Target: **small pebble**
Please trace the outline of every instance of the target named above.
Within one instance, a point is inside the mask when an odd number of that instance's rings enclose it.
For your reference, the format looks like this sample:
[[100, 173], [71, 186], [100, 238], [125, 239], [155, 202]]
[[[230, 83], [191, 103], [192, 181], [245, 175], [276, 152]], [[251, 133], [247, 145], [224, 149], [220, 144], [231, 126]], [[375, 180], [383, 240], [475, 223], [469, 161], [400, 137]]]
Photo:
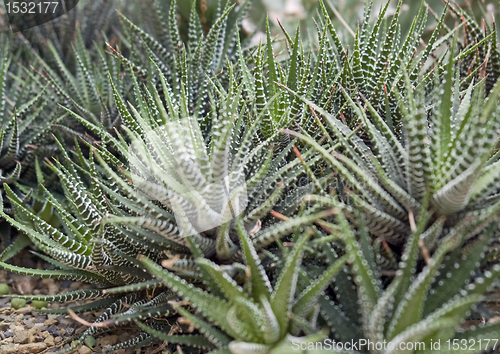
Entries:
[[9, 331], [7, 331], [3, 333], [6, 338], [9, 338], [14, 336], [13, 332]]
[[65, 327], [65, 334], [68, 335], [73, 335], [74, 331], [75, 333], [75, 328], [71, 327], [67, 327], [66, 329]]
[[69, 289], [73, 290], [77, 290], [82, 289], [82, 288], [84, 284], [81, 282], [72, 282], [69, 287]]
[[118, 336], [116, 335], [111, 335], [109, 336], [103, 337], [100, 342], [100, 346], [103, 347], [104, 347], [108, 345], [115, 345], [118, 341]]
[[17, 309], [23, 308], [26, 304], [26, 300], [18, 298], [14, 298], [12, 299], [11, 300], [11, 304], [12, 308]]
[[4, 295], [9, 294], [9, 287], [8, 285], [4, 283], [0, 283], [0, 295]]
[[36, 328], [32, 328], [28, 330], [29, 339], [28, 342], [31, 343], [37, 342], [37, 339], [40, 337], [37, 335], [35, 335], [37, 331], [37, 329]]
[[23, 319], [23, 322], [26, 327], [30, 328], [34, 327], [34, 323], [31, 320], [27, 319]]
[[68, 280], [64, 280], [61, 285], [62, 287], [62, 288], [66, 289], [69, 288], [72, 283], [72, 281]]
[[48, 319], [44, 321], [44, 325], [49, 326], [51, 326], [58, 323], [58, 320], [56, 319]]
[[47, 330], [47, 326], [46, 326], [42, 323], [35, 323], [34, 329], [35, 327], [39, 332], [43, 332]]
[[91, 354], [92, 352], [92, 350], [86, 346], [84, 345], [78, 350], [79, 354]]
[[48, 317], [41, 315], [43, 316], [36, 316], [35, 321], [35, 323], [43, 323], [47, 318]]
[[16, 343], [25, 344], [29, 342], [30, 337], [27, 331], [23, 330], [16, 330], [14, 333], [14, 342]]
[[60, 331], [59, 333], [59, 328], [57, 326], [53, 325], [52, 325], [47, 329], [49, 333], [55, 336], [61, 336]]
[[74, 322], [68, 315], [68, 318], [66, 318], [66, 315], [61, 315], [57, 317], [57, 318], [61, 327], [66, 327], [71, 325], [75, 323]]
[[46, 331], [48, 327], [46, 326], [42, 323], [36, 323], [34, 326], [37, 330], [41, 332]]
[[42, 279], [41, 283], [45, 289], [48, 289], [48, 294], [54, 295], [60, 292], [59, 285], [55, 283], [54, 279], [46, 278], [48, 279]]
[[84, 344], [90, 348], [92, 348], [94, 347], [96, 343], [96, 339], [92, 336], [87, 336], [84, 341]]
[[24, 350], [25, 350], [29, 353], [37, 353], [47, 348], [47, 346], [45, 343], [41, 342], [39, 343], [33, 343], [22, 346]]
[[44, 343], [45, 343], [49, 346], [54, 346], [55, 344], [54, 337], [49, 335], [49, 336], [44, 339]]
[[45, 301], [39, 301], [33, 300], [31, 304], [35, 309], [41, 309], [48, 306], [48, 303]]
[[11, 337], [9, 338], [7, 338], [2, 341], [2, 345], [6, 344], [10, 344], [13, 343], [13, 339], [15, 338]]
[[[23, 315], [22, 319], [27, 318], [31, 318], [31, 316], [27, 316], [26, 314], [31, 313], [31, 312], [33, 308], [30, 306], [28, 306], [24, 307], [23, 305], [23, 307], [17, 310], [17, 313], [21, 315]], [[25, 301], [24, 298], [23, 301]]]
[[123, 332], [119, 337], [118, 341], [119, 340], [121, 342], [128, 341], [126, 340], [130, 339], [130, 333], [126, 332]]

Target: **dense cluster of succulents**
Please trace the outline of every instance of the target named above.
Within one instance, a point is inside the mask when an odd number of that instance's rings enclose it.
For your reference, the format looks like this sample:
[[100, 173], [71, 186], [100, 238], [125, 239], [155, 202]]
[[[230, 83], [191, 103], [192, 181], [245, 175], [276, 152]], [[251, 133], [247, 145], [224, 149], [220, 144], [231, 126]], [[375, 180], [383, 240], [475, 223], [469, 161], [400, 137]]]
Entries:
[[[326, 341], [390, 343], [392, 347], [360, 346], [355, 353], [397, 353], [401, 343], [418, 343], [430, 349], [433, 342], [473, 342], [462, 353], [492, 353], [493, 341], [486, 350], [480, 339], [500, 338], [500, 323], [488, 320], [496, 314], [482, 305], [489, 290], [499, 286], [500, 206], [500, 104], [500, 56], [494, 24], [482, 27], [456, 4], [447, 4], [428, 39], [422, 39], [429, 12], [423, 2], [404, 39], [398, 26], [402, 0], [388, 17], [389, 0], [371, 23], [372, 1], [366, 2], [363, 20], [351, 45], [334, 25], [323, 2], [319, 1], [317, 41], [302, 42], [300, 28], [293, 39], [284, 29], [284, 41], [273, 41], [268, 21], [266, 42], [253, 47], [244, 46], [238, 29], [251, 1], [219, 1], [208, 10], [206, 2], [155, 1], [152, 26], [141, 26], [120, 13], [122, 45], [100, 43], [89, 49], [89, 33], [77, 33], [70, 43], [53, 41], [48, 50], [31, 49], [33, 69], [17, 67], [10, 58], [24, 55], [19, 51], [7, 51], [0, 59], [0, 113], [2, 117], [0, 164], [3, 185], [1, 217], [19, 232], [14, 242], [5, 241], [0, 267], [19, 274], [82, 281], [94, 284], [92, 288], [54, 295], [10, 295], [28, 300], [69, 302], [88, 299], [88, 304], [42, 313], [72, 313], [105, 310], [66, 352], [73, 350], [88, 337], [124, 324], [137, 324], [137, 336], [107, 349], [137, 348], [161, 339], [190, 353], [236, 354], [309, 352], [326, 354]], [[38, 270], [6, 263], [26, 246], [56, 269]], [[487, 324], [466, 329], [462, 322], [478, 314]], [[463, 22], [455, 28], [448, 28], [444, 20], [450, 12]], [[183, 324], [181, 333], [170, 334], [172, 320]], [[443, 344], [440, 353], [456, 352]], [[414, 347], [406, 353], [427, 352]], [[111, 6], [112, 2], [102, 0], [99, 6]]]
[[[20, 52], [11, 50], [10, 42], [6, 36], [0, 35], [0, 44], [4, 50], [0, 58], [0, 117], [2, 126], [0, 130], [0, 179], [3, 185], [9, 185], [16, 189], [18, 181], [29, 184], [35, 175], [34, 162], [37, 158], [42, 159], [47, 156], [52, 156], [58, 152], [58, 148], [53, 142], [51, 135], [52, 126], [64, 119], [67, 113], [55, 104], [53, 91], [29, 70], [21, 66], [14, 65], [19, 60]], [[11, 243], [10, 228], [2, 221], [2, 236], [0, 242]], [[6, 213], [11, 213], [10, 206], [6, 206]], [[5, 193], [3, 187], [1, 193]]]

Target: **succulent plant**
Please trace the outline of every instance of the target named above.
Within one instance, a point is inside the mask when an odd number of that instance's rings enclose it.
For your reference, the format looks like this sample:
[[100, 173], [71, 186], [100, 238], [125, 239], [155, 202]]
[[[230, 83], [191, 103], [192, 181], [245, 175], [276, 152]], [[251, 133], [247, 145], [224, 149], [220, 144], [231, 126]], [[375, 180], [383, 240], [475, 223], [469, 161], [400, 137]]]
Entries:
[[[191, 1], [188, 35], [187, 42], [183, 42], [180, 35], [179, 25], [177, 19], [177, 2], [172, 0], [169, 7], [168, 19], [164, 19], [160, 6], [156, 1], [157, 28], [156, 38], [147, 33], [124, 16], [120, 15], [129, 45], [130, 57], [126, 57], [123, 53], [110, 47], [115, 57], [121, 61], [126, 68], [131, 68], [139, 81], [154, 81], [161, 91], [161, 84], [155, 67], [159, 68], [168, 82], [175, 97], [181, 97], [181, 86], [188, 101], [188, 111], [202, 119], [208, 111], [208, 93], [211, 81], [220, 73], [227, 79], [227, 72], [226, 58], [231, 59], [235, 56], [239, 22], [247, 10], [249, 1], [245, 1], [240, 5], [232, 1], [226, 1], [224, 8], [218, 5], [215, 19], [206, 34], [202, 28], [202, 23], [196, 7], [196, 2]], [[223, 78], [218, 79], [224, 83]]]
[[[96, 42], [94, 54], [85, 48], [83, 36], [78, 32], [74, 39], [72, 50], [68, 52], [75, 65], [66, 64], [52, 43], [47, 44], [51, 52], [43, 56], [37, 55], [41, 68], [38, 74], [54, 91], [63, 107], [71, 109], [95, 124], [98, 124], [110, 132], [121, 124], [112, 93], [112, 82], [119, 92], [130, 92], [131, 84], [128, 76], [123, 77], [121, 63], [116, 59], [106, 54], [102, 48]], [[82, 126], [69, 116], [57, 126], [71, 137], [76, 136], [91, 140], [86, 134]]]
[[[356, 353], [390, 353], [404, 351], [410, 353], [434, 351], [441, 353], [450, 353], [458, 351], [465, 353], [488, 353], [499, 349], [496, 340], [500, 333], [500, 325], [494, 321], [484, 325], [472, 325], [469, 329], [462, 327], [465, 320], [474, 312], [488, 290], [500, 276], [500, 266], [495, 264], [482, 269], [480, 265], [485, 256], [485, 247], [493, 234], [494, 227], [490, 227], [466, 246], [462, 247], [467, 233], [466, 229], [456, 227], [440, 241], [434, 253], [430, 255], [422, 244], [425, 227], [430, 215], [422, 209], [421, 216], [409, 233], [403, 248], [401, 260], [395, 273], [388, 276], [376, 261], [377, 251], [370, 246], [369, 231], [362, 223], [354, 233], [343, 214], [338, 214], [338, 226], [322, 221], [322, 226], [343, 242], [351, 265], [350, 278], [342, 274], [334, 281], [348, 288], [331, 293], [320, 300], [321, 314], [332, 330], [331, 339], [343, 343], [357, 343]], [[344, 297], [340, 294], [351, 293], [351, 284], [355, 284], [354, 298]], [[335, 255], [330, 245], [324, 244], [328, 254]], [[354, 323], [358, 323], [356, 331], [350, 331]], [[485, 318], [481, 315], [475, 318]], [[331, 340], [327, 345], [332, 346]]]
[[[336, 274], [345, 264], [347, 257], [341, 257], [299, 294], [295, 296], [303, 249], [312, 233], [306, 231], [295, 244], [293, 249], [283, 261], [284, 265], [279, 273], [273, 289], [251, 239], [245, 230], [242, 218], [236, 220], [240, 244], [243, 250], [246, 266], [241, 269], [245, 274], [245, 281], [243, 287], [238, 285], [225, 271], [216, 264], [204, 258], [198, 258], [196, 262], [199, 270], [203, 271], [206, 290], [197, 288], [168, 271], [163, 270], [155, 263], [144, 257], [139, 258], [155, 277], [180, 296], [198, 313], [197, 317], [180, 306], [176, 310], [204, 334], [198, 341], [207, 341], [207, 347], [216, 349], [215, 353], [242, 354], [265, 353], [283, 353], [292, 351], [292, 342], [307, 342], [314, 338], [295, 338], [288, 334], [292, 322], [306, 321], [302, 317], [308, 315], [317, 304], [316, 302]], [[141, 328], [161, 339], [171, 341], [171, 337], [140, 323]], [[209, 323], [216, 325], [221, 330], [211, 327]], [[193, 337], [188, 344], [196, 343]], [[321, 338], [321, 334], [315, 336]]]
[[498, 37], [495, 20], [495, 13], [490, 14], [493, 20], [491, 24], [484, 20], [481, 24], [477, 22], [474, 15], [470, 14], [465, 11], [455, 3], [451, 2], [449, 6], [454, 15], [462, 21], [464, 28], [465, 36], [463, 42], [459, 44], [463, 48], [474, 43], [484, 42], [488, 45], [479, 46], [475, 52], [475, 56], [469, 56], [460, 64], [461, 75], [464, 77], [474, 72], [474, 68], [482, 67], [483, 73], [477, 71], [474, 75], [477, 80], [481, 75], [485, 76], [486, 84], [485, 89], [488, 94], [491, 91], [500, 76], [500, 50], [498, 47]]
[[[4, 185], [2, 217], [19, 231], [17, 239], [0, 255], [0, 267], [19, 274], [84, 281], [93, 287], [55, 295], [7, 295], [24, 300], [70, 302], [89, 299], [90, 303], [65, 309], [40, 309], [41, 313], [67, 313], [89, 326], [65, 352], [109, 329], [134, 322], [139, 330], [134, 338], [106, 349], [137, 348], [161, 339], [190, 353], [237, 354], [286, 354], [298, 349], [317, 354], [330, 352], [325, 341], [354, 342], [441, 343], [440, 353], [452, 352], [462, 340], [476, 342], [463, 353], [482, 353], [479, 340], [500, 336], [499, 323], [465, 329], [464, 321], [478, 315], [488, 321], [493, 314], [482, 307], [500, 276], [498, 260], [500, 202], [498, 196], [499, 156], [498, 143], [500, 83], [496, 32], [488, 25], [482, 34], [474, 18], [448, 3], [431, 34], [421, 47], [428, 12], [423, 1], [405, 39], [400, 40], [400, 0], [392, 17], [388, 17], [389, 1], [371, 23], [372, 1], [366, 2], [363, 20], [355, 35], [352, 52], [334, 27], [322, 0], [319, 5], [317, 41], [302, 42], [299, 27], [294, 39], [284, 30], [283, 48], [273, 39], [267, 22], [265, 42], [253, 47], [243, 47], [238, 28], [250, 1], [219, 1], [209, 10], [195, 2], [157, 2], [152, 29], [121, 16], [122, 43], [109, 45], [110, 57], [97, 45], [89, 51], [86, 33], [76, 35], [71, 49], [59, 41], [36, 54], [36, 72], [10, 65], [23, 54], [15, 51], [0, 62], [0, 94], [13, 102], [14, 112], [0, 100], [3, 123], [1, 138], [9, 146], [0, 159]], [[52, 266], [41, 271], [5, 263], [31, 242], [38, 249], [33, 252]], [[461, 18], [466, 40], [460, 41], [461, 27], [447, 28], [445, 18], [450, 11]], [[93, 323], [84, 322], [77, 314], [100, 309], [105, 310]], [[74, 143], [57, 129], [50, 141], [42, 139], [54, 125], [78, 139]], [[355, 350], [361, 353], [394, 353], [400, 350], [363, 347]], [[57, 147], [58, 156], [41, 163], [44, 150]], [[175, 321], [183, 333], [171, 333]], [[64, 107], [49, 102], [55, 96]], [[110, 5], [106, 0], [89, 6]], [[26, 154], [28, 147], [41, 154]]]
[[[176, 102], [167, 94], [165, 106], [154, 86], [142, 90], [150, 100], [138, 96], [139, 107], [128, 109], [114, 86], [113, 92], [128, 138], [116, 137], [71, 111], [79, 122], [105, 139], [101, 147], [88, 145], [95, 152], [86, 159], [80, 148], [70, 155], [62, 146], [62, 162], [53, 161], [47, 165], [58, 176], [65, 193], [64, 198], [46, 189], [43, 174], [38, 170], [40, 194], [32, 196], [36, 199], [46, 199], [48, 207], [53, 209], [61, 226], [52, 226], [30, 211], [23, 199], [6, 188], [17, 218], [2, 214], [7, 221], [24, 233], [46, 256], [42, 257], [61, 270], [32, 270], [0, 263], [7, 270], [22, 274], [78, 280], [97, 284], [100, 289], [53, 296], [29, 296], [25, 298], [43, 301], [62, 301], [103, 298], [83, 309], [89, 309], [112, 304], [97, 322], [106, 320], [124, 309], [125, 304], [142, 306], [143, 310], [134, 315], [149, 317], [173, 312], [164, 305], [169, 298], [164, 295], [144, 303], [144, 290], [160, 284], [152, 280], [134, 258], [141, 253], [157, 262], [168, 257], [169, 269], [193, 282], [202, 280], [195, 270], [197, 256], [187, 242], [187, 236], [191, 237], [201, 253], [233, 274], [239, 268], [232, 263], [242, 262], [243, 256], [237, 240], [234, 217], [240, 214], [245, 230], [251, 234], [255, 249], [260, 250], [301, 227], [329, 213], [309, 210], [285, 222], [266, 217], [286, 189], [287, 208], [290, 213], [299, 208], [305, 189], [294, 192], [294, 180], [305, 173], [299, 159], [289, 162], [283, 158], [292, 146], [278, 153], [270, 147], [276, 137], [263, 138], [258, 135], [259, 118], [247, 126], [247, 110], [240, 108], [241, 100], [233, 98], [241, 94], [242, 86], [236, 86], [232, 73], [228, 93], [215, 86], [218, 100], [213, 102], [210, 113], [211, 125], [210, 135], [204, 136], [198, 119], [180, 119], [189, 115], [186, 97]], [[121, 297], [107, 295], [109, 285], [125, 286]], [[79, 342], [99, 329], [92, 326], [80, 337]], [[165, 94], [172, 91], [160, 73]], [[110, 153], [111, 149], [129, 161], [123, 161]], [[136, 81], [136, 93], [141, 91]], [[94, 157], [101, 165], [95, 164]]]
[[[429, 209], [433, 214], [427, 231], [422, 237], [427, 247], [432, 250], [437, 245], [437, 241], [453, 230], [453, 226], [459, 224], [468, 231], [467, 239], [473, 237], [492, 224], [498, 224], [498, 153], [497, 149], [499, 120], [498, 99], [500, 95], [500, 84], [496, 85], [489, 95], [485, 98], [485, 81], [470, 82], [467, 89], [461, 92], [453, 46], [446, 64], [444, 77], [434, 73], [434, 81], [440, 81], [429, 96], [425, 96], [423, 84], [412, 86], [407, 73], [404, 93], [399, 96], [398, 109], [402, 118], [403, 136], [399, 138], [385, 120], [381, 117], [368, 99], [354, 100], [342, 88], [345, 98], [363, 126], [369, 140], [361, 143], [353, 139], [349, 140], [336, 133], [344, 153], [332, 152], [331, 144], [320, 144], [301, 132], [285, 131], [311, 145], [326, 160], [348, 187], [348, 191], [338, 190], [345, 198], [350, 199], [363, 214], [371, 234], [394, 244], [402, 242], [411, 228], [411, 215], [416, 216], [425, 198], [430, 198]], [[342, 122], [302, 97], [321, 115], [332, 130], [341, 126]], [[344, 127], [343, 135], [349, 135], [351, 131]], [[327, 142], [336, 141], [330, 137]]]
[[[20, 180], [29, 183], [33, 177], [35, 171], [33, 167], [35, 159], [53, 155], [58, 151], [51, 140], [50, 132], [53, 125], [63, 119], [67, 114], [53, 103], [53, 92], [27, 69], [15, 63], [19, 56], [19, 52], [10, 51], [10, 39], [1, 35], [0, 44], [6, 48], [0, 59], [0, 117], [2, 125], [0, 129], [0, 183], [8, 184], [17, 189], [15, 185]], [[10, 242], [10, 230], [2, 222], [2, 239], [7, 246]], [[10, 213], [9, 206], [4, 209]]]
[[[114, 9], [122, 2], [115, 0], [99, 0], [95, 1], [83, 0], [66, 4], [70, 6], [77, 3], [67, 14], [42, 24], [34, 26], [30, 23], [28, 28], [23, 30], [10, 35], [13, 42], [17, 49], [22, 51], [21, 59], [29, 63], [33, 62], [35, 58], [33, 54], [38, 53], [50, 60], [50, 51], [55, 50], [62, 59], [64, 63], [70, 63], [73, 59], [71, 54], [74, 43], [74, 38], [77, 33], [81, 34], [83, 43], [86, 48], [91, 47], [94, 41], [102, 35], [109, 32], [113, 24], [118, 25], [118, 20]], [[7, 32], [11, 32], [8, 23], [7, 15], [3, 13], [4, 18], [0, 22], [1, 29]], [[34, 23], [39, 23], [37, 16], [31, 17], [24, 16], [21, 20], [34, 20]], [[129, 7], [132, 13], [133, 2], [129, 2]], [[52, 43], [52, 48], [47, 48], [48, 42]]]

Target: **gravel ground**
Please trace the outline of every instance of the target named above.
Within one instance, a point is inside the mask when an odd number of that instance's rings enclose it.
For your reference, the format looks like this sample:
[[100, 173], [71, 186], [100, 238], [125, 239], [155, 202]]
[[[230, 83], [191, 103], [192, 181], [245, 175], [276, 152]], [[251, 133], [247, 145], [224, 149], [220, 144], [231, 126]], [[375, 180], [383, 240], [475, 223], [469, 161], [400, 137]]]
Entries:
[[[63, 344], [66, 340], [82, 332], [87, 328], [75, 321], [67, 315], [53, 314], [42, 314], [35, 311], [28, 301], [26, 306], [18, 309], [11, 308], [11, 298], [0, 297], [0, 354], [47, 353], [45, 354], [56, 353], [62, 348], [67, 348], [70, 344]], [[56, 294], [88, 287], [88, 285], [78, 282], [62, 281], [51, 279], [42, 279], [13, 274], [2, 269], [0, 273], [0, 283], [7, 283], [11, 294], [27, 295], [32, 294]], [[132, 338], [135, 330], [129, 327], [122, 327], [96, 336], [96, 343], [92, 349], [83, 344], [70, 353], [86, 354], [103, 353], [102, 348], [107, 345], [112, 345]], [[36, 267], [40, 269], [47, 269], [47, 266], [27, 252], [14, 257], [17, 258], [10, 263], [25, 267]], [[122, 349], [112, 352], [116, 354], [137, 354], [170, 354], [170, 352], [160, 349], [157, 345], [135, 351]], [[92, 313], [86, 313], [80, 317], [91, 322], [103, 311]], [[49, 303], [48, 309], [57, 309], [66, 305], [57, 303]], [[71, 306], [80, 305], [84, 303], [72, 302]]]

